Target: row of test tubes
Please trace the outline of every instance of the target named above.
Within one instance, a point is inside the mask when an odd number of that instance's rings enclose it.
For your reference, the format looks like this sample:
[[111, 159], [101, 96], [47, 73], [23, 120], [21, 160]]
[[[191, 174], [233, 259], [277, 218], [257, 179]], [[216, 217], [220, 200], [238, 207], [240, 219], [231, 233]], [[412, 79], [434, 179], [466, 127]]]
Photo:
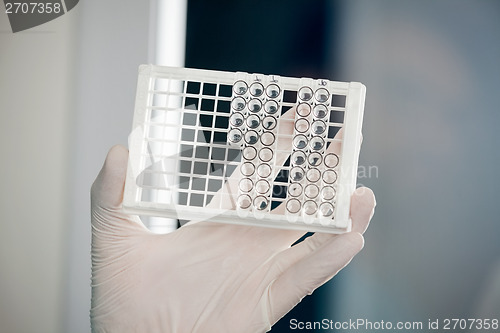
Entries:
[[231, 146], [241, 147], [243, 160], [240, 167], [241, 179], [238, 184], [237, 211], [239, 216], [246, 217], [252, 212], [254, 217], [260, 218], [270, 211], [272, 190], [273, 168], [275, 157], [277, 128], [282, 92], [276, 76], [270, 77], [266, 83], [263, 77], [256, 76], [253, 81], [248, 83], [243, 80], [238, 80], [233, 86], [233, 98], [231, 104], [231, 115], [229, 119], [229, 126], [228, 141]]
[[317, 220], [323, 224], [330, 224], [334, 216], [334, 201], [336, 193], [335, 184], [337, 180], [337, 174], [335, 170], [339, 162], [338, 154], [326, 151], [328, 133], [329, 111], [328, 107], [330, 98], [330, 92], [321, 85], [326, 85], [326, 81], [320, 81], [319, 87], [314, 90], [308, 85], [302, 86], [298, 91], [298, 104], [296, 110], [293, 140], [293, 150], [290, 161], [288, 193], [286, 204], [286, 214], [289, 221], [296, 222], [301, 216], [305, 223], [310, 224]]

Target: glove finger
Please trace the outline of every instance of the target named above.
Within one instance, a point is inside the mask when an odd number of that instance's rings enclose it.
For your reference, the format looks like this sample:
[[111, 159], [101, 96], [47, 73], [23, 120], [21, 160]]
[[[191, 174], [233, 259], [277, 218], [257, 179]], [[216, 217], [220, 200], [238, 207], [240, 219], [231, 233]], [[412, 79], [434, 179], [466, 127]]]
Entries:
[[[294, 128], [294, 121], [296, 113], [296, 106], [294, 106], [280, 117], [278, 124], [278, 137], [276, 147], [276, 165], [283, 165], [290, 155], [292, 144]], [[207, 206], [207, 208], [229, 209], [235, 209], [236, 205], [234, 198], [237, 197], [239, 182], [243, 177], [238, 167], [231, 176], [217, 193], [212, 200]], [[285, 233], [279, 229], [274, 232], [270, 232], [269, 235], [284, 235], [286, 246], [288, 246], [304, 234], [302, 231], [290, 231]], [[334, 153], [338, 155], [340, 153], [343, 133], [343, 129], [340, 129], [336, 134], [333, 141], [326, 150], [326, 153]], [[284, 202], [270, 213], [275, 214], [283, 215], [285, 211]], [[273, 177], [275, 177], [280, 170], [279, 166], [273, 170]], [[292, 240], [290, 244], [289, 238]]]
[[315, 234], [307, 238], [302, 242], [292, 247], [285, 248], [273, 258], [268, 275], [269, 282], [276, 279], [292, 266], [302, 259], [322, 246], [331, 239], [337, 236], [337, 234], [319, 233], [315, 233]]
[[139, 226], [141, 230], [147, 230], [140, 220], [137, 216], [124, 213], [121, 206], [123, 198], [123, 193], [127, 169], [128, 151], [124, 146], [117, 145], [112, 147], [108, 153], [103, 166], [92, 186], [91, 191], [92, 221], [93, 228], [96, 230], [103, 230], [111, 227], [115, 228], [114, 224], [127, 225], [122, 221], [130, 221], [134, 227]]
[[[351, 197], [351, 207], [350, 211], [352, 222], [352, 231], [353, 231], [363, 234], [366, 230], [373, 215], [376, 203], [374, 194], [372, 190], [365, 187], [357, 188]], [[276, 249], [284, 249], [288, 247], [305, 234], [305, 231], [295, 230], [291, 230], [271, 229], [263, 236], [272, 239], [270, 240], [276, 244]], [[282, 215], [285, 214], [285, 205], [281, 204], [274, 210], [270, 213]], [[336, 236], [334, 235], [324, 234], [327, 236]], [[322, 236], [314, 236], [317, 237], [324, 237]]]
[[102, 207], [117, 207], [122, 203], [124, 185], [127, 167], [128, 151], [124, 146], [117, 145], [112, 147], [108, 153], [103, 166], [92, 186], [91, 191], [91, 196], [95, 203]]
[[[287, 248], [305, 234], [305, 231], [295, 230], [287, 230], [273, 229], [266, 234], [271, 238], [277, 243], [281, 240], [282, 244], [281, 244], [275, 248]], [[343, 134], [343, 129], [340, 129], [336, 134], [334, 140], [325, 151], [326, 154], [330, 153], [334, 153], [338, 155], [340, 153]], [[286, 215], [286, 202], [282, 202], [278, 207], [271, 211], [271, 214], [282, 215]], [[284, 143], [281, 149], [286, 150], [288, 154], [282, 154], [285, 156], [281, 156], [281, 165], [285, 162], [289, 155], [290, 148], [292, 143], [292, 138], [287, 138], [289, 146], [284, 147]], [[291, 114], [292, 120], [295, 115], [295, 108], [287, 112], [293, 111], [293, 114]], [[293, 123], [289, 126], [292, 126], [290, 130], [293, 133]]]
[[[278, 128], [276, 148], [276, 165], [283, 165], [289, 155], [289, 151], [291, 150], [293, 130], [293, 122], [295, 115], [295, 107], [293, 107], [280, 117], [277, 124]], [[235, 209], [236, 205], [234, 198], [236, 198], [238, 193], [238, 185], [243, 176], [238, 166], [227, 180], [224, 185], [217, 193], [207, 207], [207, 208], [222, 209]], [[275, 168], [273, 176], [275, 178], [277, 174], [281, 168]]]
[[[326, 242], [338, 235], [323, 233], [317, 233], [306, 239], [304, 242], [278, 254], [275, 258], [271, 273], [270, 275], [273, 279], [305, 256], [319, 248]], [[375, 197], [372, 190], [365, 187], [360, 187], [354, 192], [351, 198], [351, 207], [352, 231], [362, 234], [365, 232], [373, 215], [375, 206]], [[276, 239], [288, 241], [293, 243], [298, 238], [293, 238], [304, 234], [291, 230], [272, 230], [263, 237], [271, 236]]]
[[[279, 166], [283, 165], [290, 155], [293, 142], [294, 124], [296, 113], [296, 105], [283, 114], [278, 120], [278, 127], [277, 140], [275, 150], [276, 158], [275, 165]], [[240, 171], [239, 166], [227, 180], [208, 205], [207, 208], [230, 209], [235, 209], [236, 205], [234, 198], [236, 198], [238, 193], [238, 185], [240, 180], [244, 178]], [[343, 133], [343, 127], [335, 135], [334, 140], [326, 150], [326, 153], [334, 153], [339, 155], [341, 150]], [[276, 177], [281, 168], [274, 168], [272, 178]]]
[[302, 242], [296, 246], [305, 247], [302, 251], [309, 254], [304, 256], [280, 275], [279, 277], [272, 282], [269, 288], [269, 306], [268, 313], [272, 324], [278, 320], [306, 296], [311, 294], [314, 290], [330, 279], [349, 263], [356, 254], [362, 249], [364, 242], [362, 235], [354, 232], [344, 234], [335, 236], [324, 237], [324, 242], [318, 241]]
[[353, 231], [363, 234], [369, 226], [370, 221], [373, 216], [376, 204], [375, 196], [372, 190], [366, 187], [360, 187], [355, 191], [351, 197], [351, 202], [350, 213], [353, 225], [352, 230]]

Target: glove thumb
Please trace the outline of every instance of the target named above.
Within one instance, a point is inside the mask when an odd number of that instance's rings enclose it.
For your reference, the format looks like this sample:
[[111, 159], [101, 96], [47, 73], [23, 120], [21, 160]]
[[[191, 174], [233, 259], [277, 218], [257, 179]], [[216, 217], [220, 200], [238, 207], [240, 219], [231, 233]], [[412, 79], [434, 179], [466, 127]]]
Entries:
[[134, 229], [147, 230], [138, 217], [127, 214], [123, 212], [122, 207], [123, 193], [127, 169], [128, 151], [124, 146], [116, 145], [111, 148], [107, 156], [103, 166], [92, 186], [91, 191], [92, 223], [93, 229], [108, 230], [112, 228], [114, 232], [132, 227]]

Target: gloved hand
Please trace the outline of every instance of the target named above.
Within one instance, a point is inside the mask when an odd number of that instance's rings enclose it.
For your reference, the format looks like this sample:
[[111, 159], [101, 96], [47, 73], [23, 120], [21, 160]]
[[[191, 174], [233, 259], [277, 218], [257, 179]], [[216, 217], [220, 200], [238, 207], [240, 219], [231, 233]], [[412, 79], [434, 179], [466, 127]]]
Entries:
[[187, 225], [170, 234], [159, 235], [149, 232], [137, 217], [125, 214], [121, 207], [128, 154], [127, 148], [116, 146], [110, 150], [103, 167], [92, 187], [92, 297], [91, 320], [93, 332], [264, 332], [306, 296], [330, 279], [352, 259], [363, 247], [363, 235], [374, 212], [375, 201], [372, 191], [366, 188], [359, 188], [352, 197], [351, 212], [353, 231], [342, 235], [316, 233], [297, 245], [290, 247], [304, 232], [202, 222]]
[[[91, 321], [94, 332], [262, 332], [267, 330], [303, 298], [330, 279], [351, 260], [363, 246], [363, 234], [374, 211], [375, 199], [371, 190], [362, 187], [354, 193], [351, 203], [352, 232], [341, 235], [317, 233], [295, 246], [290, 247], [305, 232], [193, 221], [171, 234], [159, 235], [149, 232], [137, 217], [125, 214], [121, 207], [128, 155], [125, 147], [117, 146], [111, 149], [104, 165], [92, 188], [92, 298]], [[282, 165], [289, 156], [285, 152], [290, 150], [296, 109], [293, 108], [280, 117], [276, 165]], [[242, 176], [238, 167], [227, 181], [222, 192], [234, 193]], [[222, 209], [234, 209], [234, 203], [217, 194], [208, 205]], [[339, 154], [341, 140], [335, 140], [326, 151]], [[285, 209], [280, 205], [273, 212]], [[335, 137], [341, 139], [341, 130]]]

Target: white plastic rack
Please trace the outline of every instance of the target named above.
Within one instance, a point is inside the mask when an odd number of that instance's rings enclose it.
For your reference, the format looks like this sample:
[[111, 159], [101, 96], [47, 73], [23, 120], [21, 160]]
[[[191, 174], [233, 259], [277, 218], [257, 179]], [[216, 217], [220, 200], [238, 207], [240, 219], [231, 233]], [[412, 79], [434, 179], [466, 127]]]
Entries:
[[307, 78], [294, 78], [269, 75], [141, 65], [139, 71], [133, 128], [129, 141], [130, 154], [123, 203], [124, 209], [132, 213], [190, 220], [198, 220], [335, 233], [350, 231], [350, 196], [355, 190], [365, 94], [365, 86], [356, 82], [349, 83]]

